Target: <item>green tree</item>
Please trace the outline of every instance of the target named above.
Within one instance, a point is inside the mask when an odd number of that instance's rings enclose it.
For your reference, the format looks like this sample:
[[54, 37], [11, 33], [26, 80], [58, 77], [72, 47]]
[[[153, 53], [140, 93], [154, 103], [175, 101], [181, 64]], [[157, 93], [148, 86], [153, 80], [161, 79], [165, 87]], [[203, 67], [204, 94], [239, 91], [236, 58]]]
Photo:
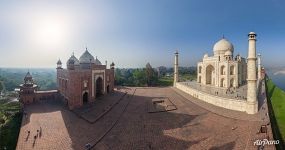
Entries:
[[154, 70], [150, 64], [151, 63], [147, 63], [146, 66], [145, 71], [146, 73], [147, 85], [150, 86], [156, 85], [157, 81], [158, 81], [157, 72], [154, 71]]
[[116, 67], [115, 74], [115, 85], [123, 85], [124, 83], [124, 78], [121, 73], [121, 70], [117, 68]]
[[137, 69], [132, 73], [133, 79], [133, 84], [136, 86], [145, 86], [147, 82], [145, 70], [144, 72], [144, 69]]
[[167, 68], [164, 66], [160, 66], [159, 68], [158, 66], [158, 71], [161, 73], [158, 73], [162, 76], [165, 76], [167, 72]]
[[4, 85], [2, 81], [0, 81], [0, 92], [4, 89]]
[[151, 84], [151, 79], [153, 75], [153, 70], [151, 65], [149, 64], [151, 63], [147, 63], [146, 66], [146, 73], [147, 85], [150, 86]]

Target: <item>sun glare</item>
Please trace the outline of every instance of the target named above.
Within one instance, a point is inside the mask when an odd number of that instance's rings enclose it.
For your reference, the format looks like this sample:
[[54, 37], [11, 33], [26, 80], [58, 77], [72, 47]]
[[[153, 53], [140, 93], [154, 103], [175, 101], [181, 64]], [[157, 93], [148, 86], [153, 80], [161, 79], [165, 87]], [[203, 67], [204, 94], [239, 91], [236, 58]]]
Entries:
[[39, 22], [39, 23], [35, 25], [35, 29], [32, 30], [35, 32], [35, 36], [34, 36], [36, 43], [44, 46], [54, 46], [58, 45], [63, 42], [67, 38], [66, 33], [67, 35], [66, 30], [67, 30], [66, 23], [60, 20], [52, 19], [48, 19], [40, 21]]

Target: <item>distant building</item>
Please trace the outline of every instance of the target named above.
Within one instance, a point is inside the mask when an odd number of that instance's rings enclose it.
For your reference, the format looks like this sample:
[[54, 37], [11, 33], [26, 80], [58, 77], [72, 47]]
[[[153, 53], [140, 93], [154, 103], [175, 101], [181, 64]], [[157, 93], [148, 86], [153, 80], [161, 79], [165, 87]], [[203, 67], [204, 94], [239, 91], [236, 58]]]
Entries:
[[110, 69], [107, 69], [107, 65], [102, 65], [100, 61], [92, 56], [87, 49], [85, 51], [78, 60], [73, 54], [68, 60], [66, 64], [68, 68], [64, 69], [62, 67], [62, 62], [59, 60], [57, 63], [57, 81], [58, 89], [60, 94], [68, 105], [70, 109], [81, 106], [85, 103], [91, 102], [96, 100], [95, 99], [100, 96], [114, 91], [114, 63], [110, 63]]

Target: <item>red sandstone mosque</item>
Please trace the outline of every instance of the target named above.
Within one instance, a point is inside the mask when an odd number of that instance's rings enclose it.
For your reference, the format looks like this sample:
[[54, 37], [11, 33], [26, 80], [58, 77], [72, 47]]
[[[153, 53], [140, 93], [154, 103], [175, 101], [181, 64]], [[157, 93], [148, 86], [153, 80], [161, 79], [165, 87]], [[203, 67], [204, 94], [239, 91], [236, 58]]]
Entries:
[[107, 69], [107, 63], [104, 65], [96, 58], [93, 57], [86, 48], [85, 52], [80, 56], [79, 61], [73, 54], [67, 61], [66, 65], [68, 65], [66, 69], [62, 68], [62, 64], [61, 60], [58, 60], [57, 65], [57, 90], [45, 91], [38, 91], [38, 87], [33, 81], [32, 75], [28, 72], [24, 79], [24, 84], [20, 84], [20, 101], [24, 104], [28, 104], [39, 100], [56, 99], [60, 99], [64, 101], [68, 106], [71, 109], [82, 106], [83, 104], [95, 101], [99, 96], [113, 92], [114, 88], [114, 65], [113, 61], [110, 65], [110, 69]]

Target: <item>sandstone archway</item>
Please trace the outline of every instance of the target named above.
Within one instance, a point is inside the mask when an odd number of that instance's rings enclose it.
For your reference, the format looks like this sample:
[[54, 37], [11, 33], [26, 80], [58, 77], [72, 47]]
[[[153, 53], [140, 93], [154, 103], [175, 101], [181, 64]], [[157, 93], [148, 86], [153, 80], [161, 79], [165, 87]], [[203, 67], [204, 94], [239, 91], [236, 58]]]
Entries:
[[88, 92], [84, 92], [82, 98], [83, 96], [83, 104], [88, 103]]
[[103, 79], [100, 77], [98, 77], [96, 81], [96, 97], [98, 97], [102, 95], [103, 95]]

